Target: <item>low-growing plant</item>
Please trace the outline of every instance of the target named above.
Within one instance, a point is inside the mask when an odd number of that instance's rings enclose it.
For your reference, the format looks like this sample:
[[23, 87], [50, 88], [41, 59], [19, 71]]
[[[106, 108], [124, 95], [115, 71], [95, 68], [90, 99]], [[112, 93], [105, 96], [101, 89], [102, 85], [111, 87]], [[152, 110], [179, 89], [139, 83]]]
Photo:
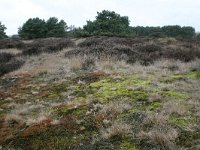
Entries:
[[21, 60], [13, 58], [13, 60], [12, 58], [9, 62], [5, 63], [0, 63], [0, 76], [13, 71], [18, 69], [24, 64], [24, 60]]
[[157, 128], [159, 129], [152, 129], [152, 130], [148, 132], [140, 131], [137, 135], [137, 136], [141, 142], [143, 140], [148, 140], [156, 147], [160, 149], [176, 149], [175, 142], [175, 141], [178, 136], [178, 132], [174, 129], [165, 130], [161, 129]]
[[120, 137], [120, 138], [126, 135], [131, 133], [131, 126], [127, 124], [120, 122], [114, 122], [110, 127], [106, 129], [102, 129], [101, 134], [102, 134], [102, 138], [105, 139], [110, 139], [116, 137]]
[[4, 53], [0, 52], [0, 63], [5, 63], [10, 61], [14, 56], [13, 54], [2, 52]]
[[44, 39], [39, 39], [32, 41], [34, 42], [28, 43], [23, 47], [23, 54], [26, 55], [35, 55], [39, 54], [43, 52], [49, 52], [47, 53], [57, 52], [63, 50], [64, 48], [73, 46], [74, 44], [70, 39], [64, 38], [48, 38]]
[[24, 47], [24, 43], [20, 40], [12, 39], [2, 39], [4, 40], [0, 40], [0, 49], [4, 49], [15, 48], [23, 48]]

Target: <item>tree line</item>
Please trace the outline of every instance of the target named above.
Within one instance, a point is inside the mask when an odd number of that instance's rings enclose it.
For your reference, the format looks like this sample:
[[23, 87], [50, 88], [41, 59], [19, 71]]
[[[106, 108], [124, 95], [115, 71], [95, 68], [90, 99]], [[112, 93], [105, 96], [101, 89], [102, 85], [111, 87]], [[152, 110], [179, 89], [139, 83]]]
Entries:
[[[73, 26], [69, 27], [64, 20], [59, 20], [55, 17], [51, 17], [47, 20], [42, 19], [38, 18], [31, 18], [26, 21], [18, 30], [18, 34], [21, 38], [26, 39], [44, 38], [51, 37], [77, 37], [100, 36], [110, 36], [133, 37], [163, 37], [186, 38], [196, 38], [200, 39], [200, 34], [196, 33], [194, 28], [189, 26], [182, 27], [178, 25], [158, 27], [146, 27], [140, 26], [134, 27], [130, 26], [130, 19], [126, 16], [122, 16], [113, 11], [104, 10], [101, 12], [97, 12], [97, 15], [94, 21], [87, 21], [85, 25], [81, 28], [77, 28]], [[6, 27], [0, 21], [0, 39], [6, 38], [6, 32], [5, 34]]]

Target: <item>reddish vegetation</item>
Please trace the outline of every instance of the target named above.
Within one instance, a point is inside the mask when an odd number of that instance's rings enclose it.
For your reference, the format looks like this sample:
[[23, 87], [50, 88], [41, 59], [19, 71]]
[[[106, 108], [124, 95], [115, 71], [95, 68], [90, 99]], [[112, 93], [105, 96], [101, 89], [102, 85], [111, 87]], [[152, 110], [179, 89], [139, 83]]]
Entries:
[[33, 125], [29, 127], [24, 131], [21, 133], [22, 138], [23, 137], [27, 137], [33, 134], [35, 134], [43, 131], [49, 127], [51, 125], [52, 119], [50, 118], [47, 119], [42, 121], [37, 124]]
[[62, 125], [66, 127], [68, 129], [72, 131], [77, 129], [76, 124], [77, 126], [78, 117], [74, 115], [69, 115], [65, 117], [60, 120], [60, 125]]
[[4, 142], [9, 139], [14, 137], [18, 135], [16, 134], [20, 132], [20, 129], [21, 131], [24, 127], [25, 129], [25, 124], [22, 122], [15, 120], [10, 121], [9, 123], [5, 122], [5, 120], [1, 120], [0, 125], [0, 144]]
[[104, 77], [108, 76], [110, 75], [102, 71], [97, 71], [95, 72], [89, 73], [83, 76], [77, 78], [77, 79], [85, 82], [88, 83], [97, 81]]
[[1, 136], [0, 140], [0, 144], [4, 143], [5, 141], [11, 137], [12, 137], [13, 131], [11, 128], [7, 127], [1, 127], [0, 130], [0, 138]]

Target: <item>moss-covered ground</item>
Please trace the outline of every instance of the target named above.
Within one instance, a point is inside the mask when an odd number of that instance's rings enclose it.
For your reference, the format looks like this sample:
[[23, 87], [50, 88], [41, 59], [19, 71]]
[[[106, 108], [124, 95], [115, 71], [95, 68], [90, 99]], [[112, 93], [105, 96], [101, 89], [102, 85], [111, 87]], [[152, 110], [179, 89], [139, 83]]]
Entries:
[[[99, 150], [108, 149], [134, 150], [145, 149], [169, 149], [174, 148], [179, 149], [183, 148], [188, 149], [195, 149], [199, 146], [200, 134], [199, 106], [200, 80], [199, 71], [189, 71], [185, 73], [176, 73], [172, 71], [169, 75], [161, 77], [156, 76], [157, 73], [148, 72], [142, 76], [138, 73], [107, 73], [103, 71], [83, 71], [76, 72], [71, 76], [67, 77], [63, 80], [51, 81], [44, 80], [45, 76], [42, 74], [34, 75], [28, 74], [21, 74], [14, 77], [4, 77], [0, 78], [1, 85], [0, 90], [0, 149], [47, 150], [69, 149], [80, 150], [86, 149], [91, 150], [95, 149]], [[175, 130], [178, 134], [169, 140], [163, 137], [171, 130]], [[156, 118], [157, 114], [162, 114], [163, 118]], [[155, 130], [159, 130], [159, 134], [153, 134]], [[164, 117], [168, 118], [163, 123], [162, 121]], [[183, 104], [184, 108], [176, 104]], [[155, 118], [149, 117], [151, 113]], [[177, 108], [170, 107], [174, 104]], [[121, 124], [126, 124], [126, 128]], [[114, 123], [119, 125], [115, 127]]]

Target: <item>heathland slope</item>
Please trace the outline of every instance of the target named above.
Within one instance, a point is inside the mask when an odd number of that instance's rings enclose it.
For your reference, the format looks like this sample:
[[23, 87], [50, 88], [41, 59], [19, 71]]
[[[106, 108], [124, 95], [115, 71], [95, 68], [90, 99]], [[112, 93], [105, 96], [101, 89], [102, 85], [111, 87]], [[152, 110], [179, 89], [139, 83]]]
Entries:
[[91, 38], [69, 39], [52, 38], [27, 41], [22, 41], [4, 40], [0, 41], [0, 149], [47, 149], [69, 149], [92, 150], [97, 149], [101, 150], [106, 149], [138, 150], [159, 149], [199, 149], [200, 135], [200, 46], [200, 42], [192, 40], [179, 40], [172, 38], [127, 38], [105, 37], [89, 37]]

